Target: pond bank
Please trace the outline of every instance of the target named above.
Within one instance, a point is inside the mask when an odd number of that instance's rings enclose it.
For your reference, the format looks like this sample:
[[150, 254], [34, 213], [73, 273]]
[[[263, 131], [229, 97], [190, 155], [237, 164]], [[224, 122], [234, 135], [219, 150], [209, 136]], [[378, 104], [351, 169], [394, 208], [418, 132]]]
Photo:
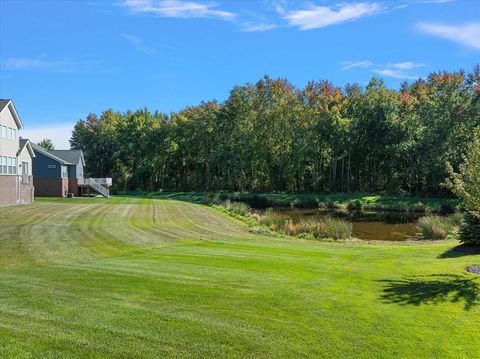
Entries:
[[426, 197], [387, 196], [360, 194], [293, 194], [271, 193], [243, 193], [221, 192], [126, 192], [118, 194], [126, 196], [130, 195], [143, 196], [150, 198], [157, 198], [174, 199], [207, 204], [219, 204], [227, 200], [246, 203], [253, 208], [285, 207], [286, 208], [343, 208], [390, 211], [428, 213], [441, 213], [446, 214], [454, 212], [459, 205], [460, 200], [452, 198]]

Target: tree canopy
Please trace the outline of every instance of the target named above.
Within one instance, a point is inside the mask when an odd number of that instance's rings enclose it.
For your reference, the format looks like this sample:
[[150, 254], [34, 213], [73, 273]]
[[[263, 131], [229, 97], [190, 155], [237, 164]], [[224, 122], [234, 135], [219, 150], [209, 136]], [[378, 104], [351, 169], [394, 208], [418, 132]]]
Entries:
[[44, 138], [37, 144], [47, 150], [54, 150], [54, 145], [51, 139], [47, 138]]
[[328, 81], [311, 81], [303, 88], [298, 88], [285, 79], [275, 79], [265, 76], [256, 83], [233, 87], [225, 102], [208, 101], [171, 114], [150, 111], [146, 109], [121, 113], [110, 109], [97, 116], [92, 114], [77, 122], [71, 140], [71, 147], [84, 150], [88, 174], [96, 177], [112, 175], [117, 190], [150, 190], [296, 192], [366, 192], [408, 194], [441, 194], [448, 190], [442, 184], [447, 176], [446, 161], [457, 170], [463, 161], [462, 152], [473, 139], [474, 129], [480, 126], [480, 65], [469, 72], [433, 72], [424, 79], [402, 84], [399, 90], [388, 89], [380, 78], [374, 78], [364, 87], [354, 84], [340, 88]]

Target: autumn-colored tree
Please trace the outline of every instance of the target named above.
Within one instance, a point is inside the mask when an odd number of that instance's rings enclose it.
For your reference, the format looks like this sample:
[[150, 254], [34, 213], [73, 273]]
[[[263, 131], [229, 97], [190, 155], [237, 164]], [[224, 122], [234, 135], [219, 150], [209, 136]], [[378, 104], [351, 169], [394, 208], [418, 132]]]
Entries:
[[260, 192], [364, 192], [421, 195], [452, 195], [441, 183], [449, 175], [443, 163], [448, 162], [457, 170], [463, 161], [462, 154], [473, 138], [473, 130], [480, 125], [480, 65], [470, 72], [437, 72], [411, 83], [403, 83], [398, 91], [387, 88], [382, 79], [374, 78], [364, 87], [354, 84], [339, 88], [327, 80], [311, 81], [301, 89], [285, 79], [273, 79], [267, 76], [254, 83], [234, 87], [224, 102], [208, 101], [168, 115], [143, 109], [121, 113], [109, 109], [98, 116], [92, 114], [76, 123], [71, 140], [71, 147], [84, 150], [88, 176], [114, 176], [115, 190], [239, 191]]

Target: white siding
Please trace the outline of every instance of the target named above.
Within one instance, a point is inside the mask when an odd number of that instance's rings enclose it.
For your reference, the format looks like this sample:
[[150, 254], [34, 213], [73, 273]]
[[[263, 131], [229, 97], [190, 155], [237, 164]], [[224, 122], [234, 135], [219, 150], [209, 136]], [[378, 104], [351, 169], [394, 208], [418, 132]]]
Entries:
[[23, 174], [23, 170], [21, 166], [23, 162], [27, 162], [28, 164], [28, 175], [32, 175], [32, 159], [29, 152], [27, 148], [27, 146], [25, 146], [20, 154], [19, 153], [17, 164], [18, 168], [17, 172], [20, 176], [21, 175]]
[[9, 139], [1, 137], [1, 127], [0, 130], [0, 155], [10, 157], [16, 157], [19, 146], [19, 133], [17, 125], [14, 119], [8, 106], [0, 113], [0, 126], [4, 126], [15, 129], [16, 135], [16, 139], [14, 140]]

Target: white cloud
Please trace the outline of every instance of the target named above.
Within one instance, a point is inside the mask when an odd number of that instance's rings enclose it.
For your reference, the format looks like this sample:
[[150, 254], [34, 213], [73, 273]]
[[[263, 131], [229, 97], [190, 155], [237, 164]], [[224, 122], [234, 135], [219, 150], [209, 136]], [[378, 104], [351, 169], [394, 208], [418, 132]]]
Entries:
[[337, 9], [321, 6], [317, 6], [313, 5], [306, 9], [290, 11], [287, 12], [282, 9], [276, 9], [281, 13], [291, 26], [299, 27], [302, 30], [307, 30], [320, 28], [332, 25], [355, 20], [377, 13], [381, 10], [381, 6], [377, 3], [355, 3], [351, 4], [342, 4], [337, 6]]
[[389, 68], [384, 68], [382, 69], [374, 69], [373, 72], [386, 77], [390, 77], [400, 79], [416, 79], [420, 76], [409, 74], [401, 70], [397, 70]]
[[349, 61], [345, 61], [341, 63], [342, 65], [342, 70], [348, 70], [354, 68], [366, 68], [374, 66], [374, 64], [370, 61], [367, 60], [363, 61], [359, 61], [355, 62]]
[[460, 25], [453, 25], [429, 23], [422, 22], [417, 24], [417, 29], [425, 33], [455, 42], [476, 50], [480, 50], [480, 22], [468, 23]]
[[422, 63], [416, 63], [412, 61], [408, 61], [395, 63], [391, 63], [384, 65], [376, 64], [371, 61], [367, 60], [361, 61], [345, 61], [341, 63], [342, 67], [342, 70], [350, 70], [356, 68], [365, 68], [374, 73], [387, 77], [402, 79], [415, 79], [419, 77], [419, 76], [408, 71], [416, 68], [425, 67], [426, 65]]
[[409, 61], [405, 62], [395, 63], [387, 65], [389, 67], [396, 68], [394, 69], [409, 70], [415, 68], [427, 66], [425, 64], [421, 63], [416, 63]]
[[136, 50], [143, 53], [147, 55], [151, 55], [155, 54], [155, 50], [151, 48], [146, 47], [144, 44], [143, 40], [135, 36], [127, 34], [119, 34], [126, 40], [135, 47]]
[[454, 1], [456, 0], [418, 0], [419, 3], [429, 3], [440, 4], [449, 3]]
[[231, 20], [235, 17], [235, 13], [220, 10], [216, 10], [217, 4], [212, 2], [204, 3], [192, 1], [168, 0], [122, 0], [119, 4], [134, 13], [150, 14], [164, 17], [181, 18], [216, 18], [224, 20]]
[[69, 140], [71, 137], [72, 133], [75, 123], [67, 123], [59, 125], [42, 126], [36, 127], [26, 127], [20, 131], [20, 135], [22, 138], [26, 138], [35, 143], [37, 143], [46, 138], [50, 138], [54, 144], [56, 149], [70, 149], [70, 145]]
[[102, 62], [86, 58], [82, 59], [67, 58], [61, 59], [50, 59], [43, 55], [35, 58], [15, 57], [8, 58], [1, 63], [1, 67], [8, 70], [40, 70], [52, 72], [75, 72], [90, 69], [101, 63]]
[[245, 22], [241, 25], [241, 29], [246, 32], [262, 32], [267, 31], [273, 29], [277, 27], [275, 24], [267, 23], [259, 23]]

